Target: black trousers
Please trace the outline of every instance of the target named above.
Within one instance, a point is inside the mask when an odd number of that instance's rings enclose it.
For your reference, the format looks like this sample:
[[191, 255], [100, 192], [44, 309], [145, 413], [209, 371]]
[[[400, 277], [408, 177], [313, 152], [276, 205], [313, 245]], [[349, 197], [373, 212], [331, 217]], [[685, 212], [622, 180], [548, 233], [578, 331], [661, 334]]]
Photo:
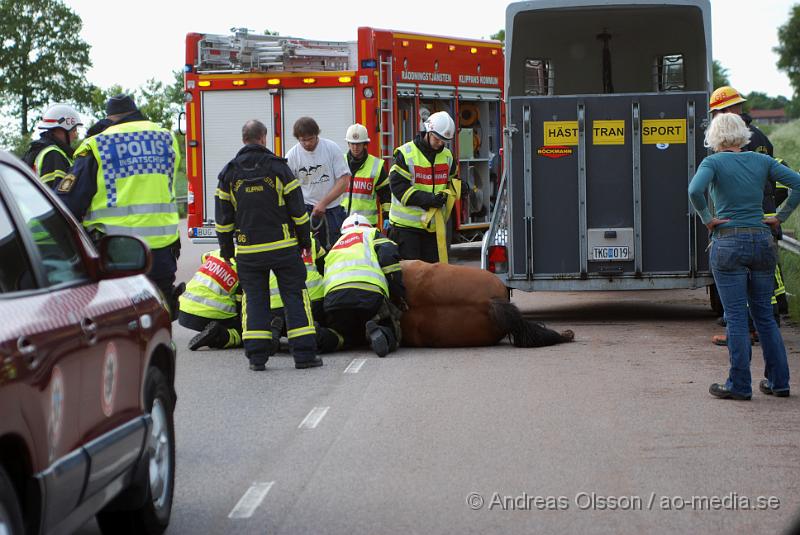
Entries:
[[390, 317], [377, 317], [383, 305], [380, 301], [369, 306], [331, 309], [325, 309], [325, 327], [321, 327], [321, 335], [319, 339], [322, 345], [320, 352], [328, 352], [370, 345], [366, 335], [366, 323], [374, 319], [387, 338], [391, 347], [397, 345], [398, 335], [395, 331]]
[[162, 292], [167, 299], [171, 299], [176, 278], [177, 264], [177, 259], [179, 255], [180, 248], [179, 241], [177, 246], [173, 245], [157, 249], [151, 249], [152, 264], [150, 270], [146, 275]]
[[215, 321], [219, 323], [227, 329], [230, 328], [235, 329], [241, 332], [242, 328], [241, 316], [235, 316], [231, 318], [223, 319], [216, 319], [208, 318], [185, 312], [186, 311], [179, 311], [178, 322], [183, 327], [196, 331], [203, 331], [208, 324]]
[[[325, 319], [324, 314], [323, 301], [321, 298], [316, 300], [312, 300], [311, 303], [312, 316], [315, 322], [322, 324], [324, 324]], [[272, 312], [275, 315], [280, 315], [285, 317], [285, 310], [282, 306], [281, 308], [273, 309]], [[286, 336], [286, 328], [284, 325], [284, 329], [281, 334]]]
[[398, 245], [399, 252], [402, 259], [411, 260], [417, 259], [430, 263], [434, 263], [439, 262], [439, 258], [436, 234], [421, 230], [408, 229], [395, 226], [391, 226], [389, 230], [389, 238]]
[[296, 363], [308, 362], [316, 357], [315, 331], [309, 297], [305, 286], [306, 270], [297, 248], [291, 247], [272, 251], [237, 255], [236, 259], [240, 284], [243, 291], [243, 342], [247, 356], [252, 364], [263, 364], [273, 350], [270, 325], [273, 315], [269, 306], [269, 281], [270, 271], [275, 273], [286, 314], [288, 340]]

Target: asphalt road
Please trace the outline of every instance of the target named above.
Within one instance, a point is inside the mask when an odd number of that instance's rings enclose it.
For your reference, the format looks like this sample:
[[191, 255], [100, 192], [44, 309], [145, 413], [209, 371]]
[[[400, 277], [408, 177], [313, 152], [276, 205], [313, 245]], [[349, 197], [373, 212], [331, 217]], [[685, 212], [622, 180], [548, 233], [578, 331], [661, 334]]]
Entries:
[[[776, 398], [755, 392], [751, 402], [720, 401], [707, 394], [709, 384], [726, 378], [727, 349], [710, 345], [710, 336], [722, 332], [710, 314], [704, 290], [612, 293], [515, 293], [514, 300], [527, 315], [558, 329], [574, 329], [576, 342], [548, 348], [518, 349], [508, 345], [469, 349], [405, 349], [380, 360], [365, 350], [326, 356], [324, 368], [296, 371], [288, 354], [271, 358], [266, 372], [250, 372], [241, 350], [190, 352], [185, 348], [193, 333], [175, 324], [174, 337], [179, 348], [176, 409], [177, 479], [170, 533], [330, 533], [334, 534], [415, 533], [781, 533], [800, 512], [800, 385], [793, 379], [793, 397]], [[783, 326], [793, 377], [800, 377], [800, 330]], [[185, 247], [178, 278], [189, 279], [207, 246]], [[754, 349], [754, 385], [763, 371], [759, 346]], [[93, 522], [80, 533], [97, 533]]]

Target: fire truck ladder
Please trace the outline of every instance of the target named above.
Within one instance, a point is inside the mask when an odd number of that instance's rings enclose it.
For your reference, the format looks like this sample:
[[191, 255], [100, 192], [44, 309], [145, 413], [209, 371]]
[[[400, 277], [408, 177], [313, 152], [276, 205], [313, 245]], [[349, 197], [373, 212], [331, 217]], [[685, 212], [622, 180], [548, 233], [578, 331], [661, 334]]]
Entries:
[[394, 87], [392, 73], [392, 56], [387, 54], [379, 54], [379, 63], [380, 115], [379, 120], [380, 154], [380, 158], [391, 158], [395, 147], [394, 132]]

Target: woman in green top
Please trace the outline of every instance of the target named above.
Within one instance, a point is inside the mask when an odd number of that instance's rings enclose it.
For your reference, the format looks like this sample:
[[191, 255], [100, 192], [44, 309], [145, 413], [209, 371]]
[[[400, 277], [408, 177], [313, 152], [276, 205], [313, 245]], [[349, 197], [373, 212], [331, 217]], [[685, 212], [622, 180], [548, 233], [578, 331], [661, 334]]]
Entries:
[[[689, 186], [690, 199], [701, 220], [713, 234], [710, 261], [715, 282], [726, 313], [730, 370], [726, 383], [713, 383], [708, 391], [716, 397], [744, 400], [750, 400], [752, 393], [750, 367], [751, 347], [748, 326], [748, 306], [759, 335], [766, 365], [766, 378], [759, 383], [760, 392], [781, 397], [789, 395], [789, 371], [784, 343], [772, 313], [771, 300], [777, 256], [777, 247], [768, 228], [784, 221], [800, 202], [800, 175], [768, 156], [758, 153], [740, 151], [750, 138], [750, 131], [737, 114], [720, 114], [714, 117], [706, 133], [705, 144], [715, 152], [701, 163]], [[793, 191], [776, 216], [764, 217], [762, 210], [764, 184], [768, 178], [790, 186]], [[705, 195], [706, 191], [710, 195], [717, 215], [710, 212]]]

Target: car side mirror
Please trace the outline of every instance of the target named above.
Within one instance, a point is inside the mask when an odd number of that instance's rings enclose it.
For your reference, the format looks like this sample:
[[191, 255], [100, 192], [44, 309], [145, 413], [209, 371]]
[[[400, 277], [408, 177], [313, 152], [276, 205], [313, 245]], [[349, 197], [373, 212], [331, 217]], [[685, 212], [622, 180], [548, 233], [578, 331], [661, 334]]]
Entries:
[[117, 278], [145, 274], [150, 270], [152, 260], [149, 248], [143, 241], [133, 236], [113, 235], [102, 236], [98, 244], [98, 248], [100, 255], [100, 264], [101, 272], [105, 278]]

